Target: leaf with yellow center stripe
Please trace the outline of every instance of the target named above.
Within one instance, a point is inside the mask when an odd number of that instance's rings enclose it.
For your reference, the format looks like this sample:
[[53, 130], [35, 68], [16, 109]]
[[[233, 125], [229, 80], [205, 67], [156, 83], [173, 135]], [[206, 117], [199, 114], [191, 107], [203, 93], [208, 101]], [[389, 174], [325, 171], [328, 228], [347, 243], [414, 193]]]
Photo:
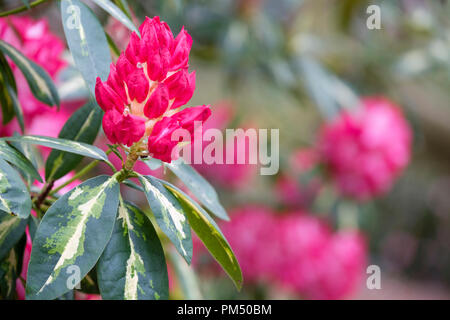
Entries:
[[26, 218], [30, 215], [31, 209], [31, 199], [26, 187], [20, 176], [8, 163], [1, 159], [0, 160], [0, 210], [4, 211], [10, 214], [16, 215], [20, 218]]
[[111, 237], [116, 217], [119, 199], [119, 185], [115, 176], [98, 176], [83, 183], [61, 197], [49, 208], [39, 226], [35, 235], [33, 245], [27, 277], [27, 299], [55, 299], [72, 289], [95, 265]]
[[229, 244], [217, 225], [204, 209], [182, 191], [180, 189], [165, 181], [158, 179], [176, 198], [182, 206], [191, 227], [211, 254], [218, 262], [233, 281], [237, 289], [241, 290], [243, 278], [241, 270], [238, 262]]
[[192, 242], [189, 224], [182, 208], [177, 199], [155, 178], [151, 176], [143, 176], [139, 175], [139, 179], [144, 189], [150, 208], [154, 215], [158, 224], [161, 229], [173, 243], [178, 251], [184, 258], [189, 265], [192, 258]]
[[162, 246], [151, 222], [140, 209], [130, 203], [120, 201], [118, 215], [112, 236], [97, 265], [97, 278], [101, 294], [104, 299], [124, 300], [155, 300], [168, 298], [168, 280], [167, 267]]

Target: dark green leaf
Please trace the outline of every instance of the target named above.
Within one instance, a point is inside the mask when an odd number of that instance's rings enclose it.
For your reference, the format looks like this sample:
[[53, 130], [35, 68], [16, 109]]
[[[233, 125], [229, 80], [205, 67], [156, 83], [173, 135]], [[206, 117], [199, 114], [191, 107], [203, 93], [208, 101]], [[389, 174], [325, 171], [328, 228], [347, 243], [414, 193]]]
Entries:
[[[84, 143], [91, 144], [94, 142], [99, 130], [101, 124], [103, 112], [94, 101], [90, 101], [74, 113], [67, 121], [59, 133], [58, 138], [61, 138]], [[63, 152], [56, 150], [52, 150], [46, 162], [46, 181], [55, 180], [60, 178], [75, 168], [82, 161], [82, 156], [70, 153]]]
[[34, 239], [27, 277], [27, 299], [55, 299], [72, 289], [94, 266], [107, 244], [111, 236], [116, 218], [119, 198], [119, 186], [115, 177], [99, 176], [88, 180], [58, 199], [48, 210], [40, 223]]
[[24, 176], [29, 175], [32, 179], [32, 180], [36, 179], [41, 182], [43, 181], [38, 172], [32, 163], [20, 152], [14, 147], [9, 145], [4, 141], [0, 141], [0, 158], [7, 161], [14, 166], [20, 170]]
[[27, 223], [27, 219], [21, 219], [15, 216], [9, 214], [3, 211], [0, 211], [0, 260], [3, 260], [8, 253], [20, 239], [24, 234]]
[[7, 124], [13, 119], [14, 115], [14, 108], [13, 101], [9, 93], [8, 89], [8, 85], [4, 78], [3, 74], [0, 73], [0, 100], [2, 111], [2, 122], [4, 125]]
[[0, 39], [0, 51], [9, 56], [11, 59], [23, 73], [34, 96], [39, 100], [50, 106], [57, 105], [59, 106], [59, 99], [56, 88], [51, 78], [46, 71], [23, 55], [13, 47]]
[[18, 173], [6, 162], [0, 158], [0, 209], [10, 214], [16, 215], [20, 218], [28, 218], [31, 211], [31, 199], [26, 187]]
[[23, 133], [25, 129], [24, 118], [23, 112], [19, 101], [17, 95], [14, 91], [14, 90], [10, 85], [9, 83], [6, 83], [6, 88], [11, 100], [14, 113], [16, 116], [20, 127], [22, 132]]
[[0, 139], [1, 140], [21, 142], [26, 143], [40, 145], [59, 150], [81, 155], [104, 161], [108, 161], [107, 155], [100, 149], [94, 146], [87, 144], [69, 140], [35, 135], [33, 136], [28, 136], [6, 137]]
[[11, 300], [15, 298], [16, 294], [16, 280], [18, 276], [20, 271], [18, 268], [18, 263], [19, 255], [15, 248], [14, 248], [9, 251], [7, 255], [0, 263], [0, 299], [4, 299]]
[[150, 221], [140, 209], [129, 203], [120, 202], [119, 211], [112, 237], [100, 259], [97, 268], [97, 277], [101, 294], [103, 299], [126, 300], [151, 300], [168, 299], [168, 281], [167, 266], [165, 261], [164, 252], [156, 232]]

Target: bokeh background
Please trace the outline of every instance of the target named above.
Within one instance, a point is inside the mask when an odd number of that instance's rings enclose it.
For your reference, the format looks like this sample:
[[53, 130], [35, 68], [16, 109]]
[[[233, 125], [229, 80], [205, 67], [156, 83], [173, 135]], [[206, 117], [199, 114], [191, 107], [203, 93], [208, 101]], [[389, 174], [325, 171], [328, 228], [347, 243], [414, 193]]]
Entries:
[[[401, 0], [397, 1], [333, 0], [168, 0], [136, 1], [128, 0], [138, 24], [147, 16], [158, 15], [169, 24], [175, 34], [184, 26], [194, 38], [190, 68], [197, 71], [197, 88], [190, 105], [210, 103], [214, 114], [206, 125], [217, 128], [274, 128], [280, 131], [280, 172], [273, 176], [261, 176], [257, 165], [196, 166], [198, 170], [216, 187], [221, 201], [230, 213], [232, 221], [221, 225], [241, 263], [245, 279], [244, 289], [239, 293], [206, 253], [200, 244], [195, 245], [194, 272], [175, 263], [171, 270], [172, 298], [224, 298], [349, 299], [450, 298], [450, 4], [446, 1]], [[318, 154], [318, 143], [321, 130], [347, 110], [358, 107], [359, 98], [369, 96], [383, 97], [399, 107], [411, 130], [410, 162], [393, 179], [392, 185], [386, 190], [363, 200], [343, 194]], [[68, 115], [85, 101], [86, 91], [67, 50], [60, 56], [69, 63], [57, 75], [60, 94], [65, 103], [61, 112]], [[65, 43], [58, 6], [50, 2], [19, 15], [48, 20], [49, 30]], [[32, 133], [56, 136], [68, 116], [34, 118]], [[100, 10], [95, 12], [120, 49], [126, 46], [130, 33]], [[369, 290], [366, 286], [366, 267], [373, 264], [381, 268], [381, 290]], [[381, 29], [369, 30], [366, 25], [368, 6], [374, 4], [381, 8]], [[396, 127], [383, 128], [385, 143], [396, 139]], [[2, 0], [2, 9], [21, 5], [21, 1]], [[242, 152], [248, 149], [244, 141], [235, 147]], [[369, 117], [363, 125], [369, 127], [377, 121]], [[183, 283], [178, 274], [182, 274], [193, 282]], [[105, 140], [100, 136], [96, 144], [105, 146]]]

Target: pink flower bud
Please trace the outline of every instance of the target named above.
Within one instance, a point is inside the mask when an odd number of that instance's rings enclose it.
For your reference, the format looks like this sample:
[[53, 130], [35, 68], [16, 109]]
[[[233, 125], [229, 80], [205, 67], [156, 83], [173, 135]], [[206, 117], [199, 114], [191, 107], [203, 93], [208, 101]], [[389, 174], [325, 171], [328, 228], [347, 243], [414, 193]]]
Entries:
[[395, 179], [408, 163], [410, 157], [411, 141], [411, 130], [400, 109], [386, 98], [362, 98], [360, 108], [351, 113], [345, 111], [334, 121], [325, 125], [322, 130], [319, 145], [321, 156], [331, 172], [341, 193], [361, 200], [365, 200], [388, 191]]
[[95, 90], [96, 98], [98, 104], [105, 112], [115, 108], [118, 112], [123, 112], [124, 104], [122, 100], [118, 94], [111, 88], [110, 88], [108, 84], [101, 81], [100, 77], [97, 77], [96, 82]]
[[197, 129], [196, 125], [200, 125], [201, 124], [208, 119], [211, 114], [211, 110], [209, 105], [199, 106], [195, 107], [187, 108], [173, 115], [172, 117], [176, 118], [182, 128], [188, 130], [191, 135], [195, 134], [194, 133], [195, 129]]
[[129, 146], [138, 141], [144, 136], [145, 130], [145, 120], [142, 118], [131, 114], [123, 115], [117, 112], [114, 108], [105, 113], [103, 120], [103, 128], [105, 133], [109, 140], [113, 143], [120, 143]]
[[172, 159], [172, 152], [173, 148], [177, 145], [178, 141], [172, 141], [172, 134], [175, 130], [179, 128], [177, 121], [173, 118], [165, 117], [160, 121], [156, 123], [148, 140], [148, 148], [151, 156], [166, 162], [170, 162]]
[[188, 63], [189, 55], [192, 45], [192, 40], [191, 36], [187, 33], [183, 27], [179, 34], [175, 39], [174, 44], [172, 51], [172, 54], [169, 71], [175, 71], [179, 69], [184, 69], [188, 67]]
[[150, 97], [146, 104], [144, 108], [144, 113], [146, 117], [150, 118], [156, 118], [160, 116], [165, 113], [169, 105], [169, 95], [168, 90], [166, 84], [160, 83]]
[[172, 75], [166, 79], [164, 83], [168, 86], [169, 90], [169, 98], [174, 101], [171, 107], [173, 109], [177, 108], [187, 103], [191, 98], [194, 92], [195, 88], [195, 71], [190, 74], [188, 73], [187, 69], [182, 69]]

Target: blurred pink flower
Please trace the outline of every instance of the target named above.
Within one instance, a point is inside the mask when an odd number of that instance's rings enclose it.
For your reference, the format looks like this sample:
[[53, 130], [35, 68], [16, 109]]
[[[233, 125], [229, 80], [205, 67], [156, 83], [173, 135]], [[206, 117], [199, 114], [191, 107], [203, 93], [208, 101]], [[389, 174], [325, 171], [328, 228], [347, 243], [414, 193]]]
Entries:
[[[40, 114], [35, 115], [32, 122], [27, 126], [27, 134], [34, 135], [39, 135], [57, 138], [60, 131], [64, 125], [71, 115], [71, 113], [67, 110], [62, 108], [58, 111], [57, 109], [50, 109], [42, 110]], [[40, 146], [39, 147], [44, 157], [45, 158], [50, 154], [51, 148]]]
[[363, 201], [384, 193], [389, 190], [395, 179], [408, 163], [410, 158], [412, 137], [411, 130], [400, 109], [390, 101], [384, 98], [370, 97], [361, 100], [361, 106], [353, 112], [344, 112], [332, 122], [325, 125], [322, 129], [319, 141], [319, 149], [322, 158], [330, 170], [341, 193]]
[[[63, 41], [56, 36], [50, 31], [48, 21], [44, 18], [36, 20], [26, 16], [10, 16], [6, 18], [0, 18], [0, 39], [7, 42], [16, 48], [28, 58], [32, 60], [45, 69], [50, 75], [55, 80], [59, 71], [67, 64], [61, 57], [65, 47]], [[16, 80], [18, 91], [18, 98], [23, 109], [25, 122], [28, 127], [33, 121], [34, 117], [38, 116], [51, 109], [50, 107], [39, 101], [32, 94], [24, 77], [19, 69], [11, 62], [11, 66]], [[18, 127], [15, 119], [11, 124], [0, 129], [0, 135], [11, 135]]]
[[220, 226], [223, 233], [228, 240], [240, 264], [244, 278], [244, 282], [254, 282], [264, 280], [268, 280], [274, 272], [279, 255], [278, 246], [273, 232], [276, 221], [275, 217], [269, 209], [259, 206], [250, 206], [230, 211], [231, 221], [222, 223]]
[[340, 231], [333, 234], [325, 223], [314, 217], [300, 212], [296, 212], [283, 217], [278, 224], [277, 229], [280, 252], [276, 280], [285, 288], [307, 299], [340, 299], [347, 298], [356, 288], [361, 281], [366, 263], [366, 250], [365, 243], [361, 235], [355, 231]]
[[[250, 149], [247, 143], [247, 139], [242, 136], [238, 136], [235, 140], [234, 147], [226, 141], [225, 136], [222, 146], [223, 160], [223, 164], [193, 164], [194, 167], [206, 178], [215, 184], [220, 187], [232, 189], [241, 189], [249, 185], [254, 176], [257, 174], [257, 165], [248, 163]], [[227, 102], [222, 102], [213, 108], [213, 112], [210, 118], [203, 124], [203, 135], [209, 129], [217, 129], [224, 131], [230, 123], [234, 115], [231, 104]], [[227, 153], [234, 153], [234, 164], [225, 164], [226, 156]], [[246, 164], [237, 164], [237, 154], [246, 154]], [[192, 147], [191, 155], [193, 155], [195, 151], [194, 147], [199, 146], [203, 149], [212, 142], [207, 141], [203, 141], [202, 144], [198, 144]]]
[[306, 149], [300, 149], [296, 151], [291, 155], [289, 163], [289, 168], [278, 177], [275, 184], [275, 193], [280, 202], [285, 206], [291, 208], [307, 208], [312, 202], [319, 191], [322, 184], [320, 179], [317, 175], [313, 175], [312, 170], [319, 164], [319, 159], [317, 151], [311, 147]]

